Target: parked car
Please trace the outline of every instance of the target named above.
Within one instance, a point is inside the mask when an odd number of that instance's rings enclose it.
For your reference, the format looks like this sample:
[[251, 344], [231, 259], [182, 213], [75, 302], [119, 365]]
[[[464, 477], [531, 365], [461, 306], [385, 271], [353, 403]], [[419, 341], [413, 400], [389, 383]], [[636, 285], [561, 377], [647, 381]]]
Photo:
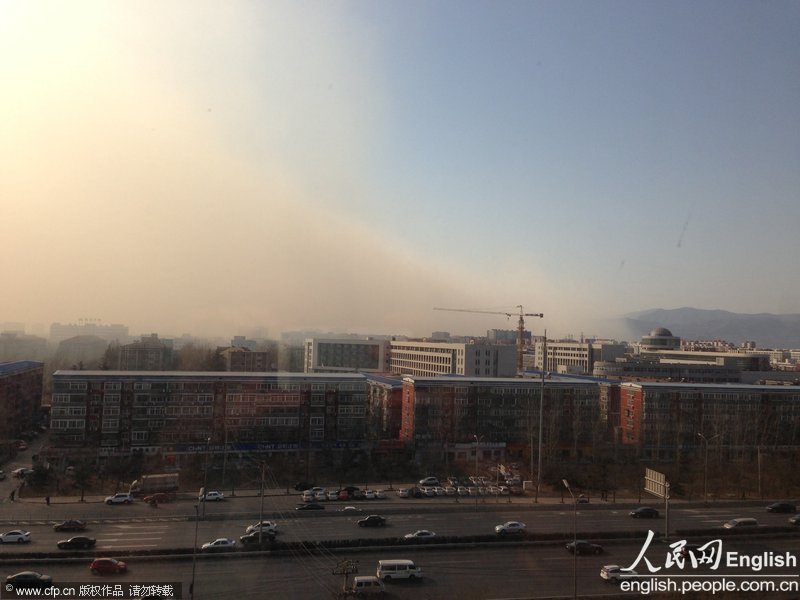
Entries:
[[250, 525], [247, 527], [245, 533], [248, 534], [261, 530], [269, 533], [276, 534], [278, 530], [278, 526], [277, 523], [270, 521], [261, 521]]
[[423, 540], [432, 539], [436, 535], [433, 531], [427, 530], [417, 530], [417, 531], [407, 534], [403, 537], [406, 539], [410, 539]]
[[12, 530], [4, 533], [0, 533], [0, 542], [5, 543], [26, 543], [31, 541], [31, 536], [30, 532], [21, 530]]
[[105, 503], [109, 505], [118, 504], [131, 504], [133, 501], [133, 497], [128, 493], [118, 493], [111, 496], [105, 497]]
[[766, 511], [772, 513], [797, 513], [797, 507], [795, 503], [787, 502], [783, 502], [776, 502], [771, 504], [766, 507]]
[[409, 490], [406, 488], [401, 488], [397, 490], [397, 496], [401, 498], [407, 498], [411, 495], [410, 494]]
[[375, 498], [378, 499], [385, 499], [387, 498], [386, 494], [384, 490], [376, 490], [375, 493]]
[[220, 501], [224, 500], [224, 493], [217, 491], [209, 491], [204, 494], [198, 495], [198, 501]]
[[89, 567], [91, 572], [95, 574], [117, 574], [127, 572], [127, 566], [125, 562], [112, 558], [103, 558], [97, 558], [93, 560]]
[[386, 518], [382, 516], [373, 514], [366, 517], [357, 521], [357, 524], [362, 527], [381, 527], [386, 525]]
[[315, 484], [304, 481], [299, 481], [301, 482], [296, 483], [294, 487], [295, 491], [304, 491], [313, 487], [313, 485]]
[[625, 569], [618, 565], [606, 565], [601, 568], [600, 575], [604, 579], [611, 582], [618, 582], [633, 578], [638, 575], [637, 571]]
[[339, 500], [339, 493], [336, 491], [329, 491], [326, 498], [327, 500], [334, 501]]
[[57, 542], [57, 547], [63, 550], [74, 549], [85, 550], [94, 547], [96, 543], [96, 539], [85, 536], [74, 536], [74, 537]]
[[576, 550], [578, 555], [595, 554], [595, 555], [603, 553], [603, 547], [597, 544], [591, 543], [585, 540], [577, 540], [577, 541], [566, 543], [566, 549], [570, 552], [575, 554]]
[[5, 580], [5, 584], [10, 584], [15, 586], [37, 588], [51, 587], [53, 583], [51, 576], [32, 571], [23, 571], [12, 575], [7, 576]]
[[638, 507], [630, 512], [629, 515], [634, 518], [659, 518], [659, 511], [653, 508], [649, 507]]
[[244, 535], [239, 538], [243, 546], [253, 548], [251, 547], [266, 546], [271, 545], [275, 539], [275, 534], [266, 530], [260, 531], [256, 530]]
[[788, 519], [789, 523], [796, 526], [800, 526], [800, 514], [796, 514]]
[[526, 529], [526, 525], [524, 523], [515, 521], [508, 521], [508, 522], [495, 526], [495, 532], [498, 534], [520, 534], [525, 533]]
[[143, 497], [143, 501], [148, 504], [153, 503], [167, 503], [172, 502], [176, 497], [172, 494], [159, 492]]
[[86, 525], [83, 521], [75, 519], [69, 519], [57, 524], [53, 526], [54, 531], [82, 531], [86, 529]]
[[201, 552], [225, 552], [234, 550], [236, 544], [235, 540], [227, 538], [217, 538], [219, 539], [202, 544], [201, 548]]
[[312, 503], [302, 504], [295, 507], [295, 510], [299, 511], [306, 510], [322, 510], [326, 507], [320, 504], [315, 502], [310, 502]]
[[33, 474], [34, 474], [34, 470], [30, 468], [23, 467], [15, 469], [11, 472], [13, 477], [23, 479]]
[[419, 481], [419, 485], [424, 487], [431, 486], [439, 486], [439, 480], [435, 477], [427, 477], [425, 478], [424, 478]]

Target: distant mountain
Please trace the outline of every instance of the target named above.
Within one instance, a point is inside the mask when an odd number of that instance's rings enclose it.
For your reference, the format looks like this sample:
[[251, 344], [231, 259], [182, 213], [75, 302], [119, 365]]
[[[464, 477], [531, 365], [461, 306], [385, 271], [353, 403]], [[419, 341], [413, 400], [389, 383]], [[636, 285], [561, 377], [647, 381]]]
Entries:
[[685, 307], [677, 309], [653, 309], [627, 314], [623, 319], [631, 339], [637, 340], [657, 327], [664, 327], [683, 340], [706, 340], [719, 339], [739, 344], [745, 341], [755, 341], [760, 348], [800, 348], [800, 314], [780, 315], [766, 313], [754, 314], [742, 314], [719, 310], [707, 310]]

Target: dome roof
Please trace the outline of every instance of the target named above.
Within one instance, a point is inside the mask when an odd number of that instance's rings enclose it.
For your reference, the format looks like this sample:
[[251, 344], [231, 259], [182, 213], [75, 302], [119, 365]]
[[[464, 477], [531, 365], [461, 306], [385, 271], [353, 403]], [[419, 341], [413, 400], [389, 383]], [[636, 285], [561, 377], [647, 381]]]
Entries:
[[672, 337], [673, 335], [667, 328], [659, 327], [652, 330], [649, 335], [652, 337]]

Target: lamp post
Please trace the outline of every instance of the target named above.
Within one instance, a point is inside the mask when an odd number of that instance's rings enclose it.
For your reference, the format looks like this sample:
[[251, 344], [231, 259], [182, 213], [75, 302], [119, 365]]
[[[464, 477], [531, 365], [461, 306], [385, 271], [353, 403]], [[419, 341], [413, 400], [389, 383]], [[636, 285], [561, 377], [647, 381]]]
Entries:
[[573, 513], [573, 598], [577, 600], [577, 557], [578, 553], [577, 546], [577, 499], [574, 495], [567, 480], [565, 479], [561, 479], [563, 484], [570, 494], [572, 498], [574, 508]]
[[704, 461], [704, 483], [703, 487], [704, 491], [704, 504], [708, 505], [707, 492], [708, 459], [709, 445], [710, 441], [714, 440], [715, 438], [720, 437], [721, 434], [716, 434], [710, 438], [706, 438], [702, 433], [697, 433], [698, 437], [701, 439], [705, 446]]
[[210, 447], [211, 437], [208, 437], [206, 441], [206, 453], [204, 473], [203, 486], [201, 495], [203, 504], [202, 515], [203, 519], [205, 518], [206, 506], [207, 489], [207, 485], [209, 465], [209, 461]]
[[192, 572], [191, 581], [189, 589], [191, 600], [194, 600], [194, 591], [196, 568], [196, 562], [198, 538], [199, 512], [199, 507], [196, 503], [194, 507], [196, 515], [195, 522], [194, 544], [192, 558]]

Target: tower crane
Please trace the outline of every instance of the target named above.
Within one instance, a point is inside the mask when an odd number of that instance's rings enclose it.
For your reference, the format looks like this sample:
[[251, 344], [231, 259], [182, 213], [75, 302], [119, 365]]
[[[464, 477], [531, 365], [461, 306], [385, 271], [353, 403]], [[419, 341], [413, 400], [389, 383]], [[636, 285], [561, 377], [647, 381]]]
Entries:
[[[524, 336], [524, 317], [536, 317], [543, 318], [543, 313], [525, 313], [522, 305], [515, 305], [519, 310], [518, 316], [517, 349], [517, 368], [518, 372], [522, 370], [523, 366]], [[434, 310], [459, 312], [478, 313], [485, 314], [504, 315], [508, 318], [518, 315], [516, 313], [501, 311], [492, 311], [467, 309], [449, 308], [434, 307]]]

